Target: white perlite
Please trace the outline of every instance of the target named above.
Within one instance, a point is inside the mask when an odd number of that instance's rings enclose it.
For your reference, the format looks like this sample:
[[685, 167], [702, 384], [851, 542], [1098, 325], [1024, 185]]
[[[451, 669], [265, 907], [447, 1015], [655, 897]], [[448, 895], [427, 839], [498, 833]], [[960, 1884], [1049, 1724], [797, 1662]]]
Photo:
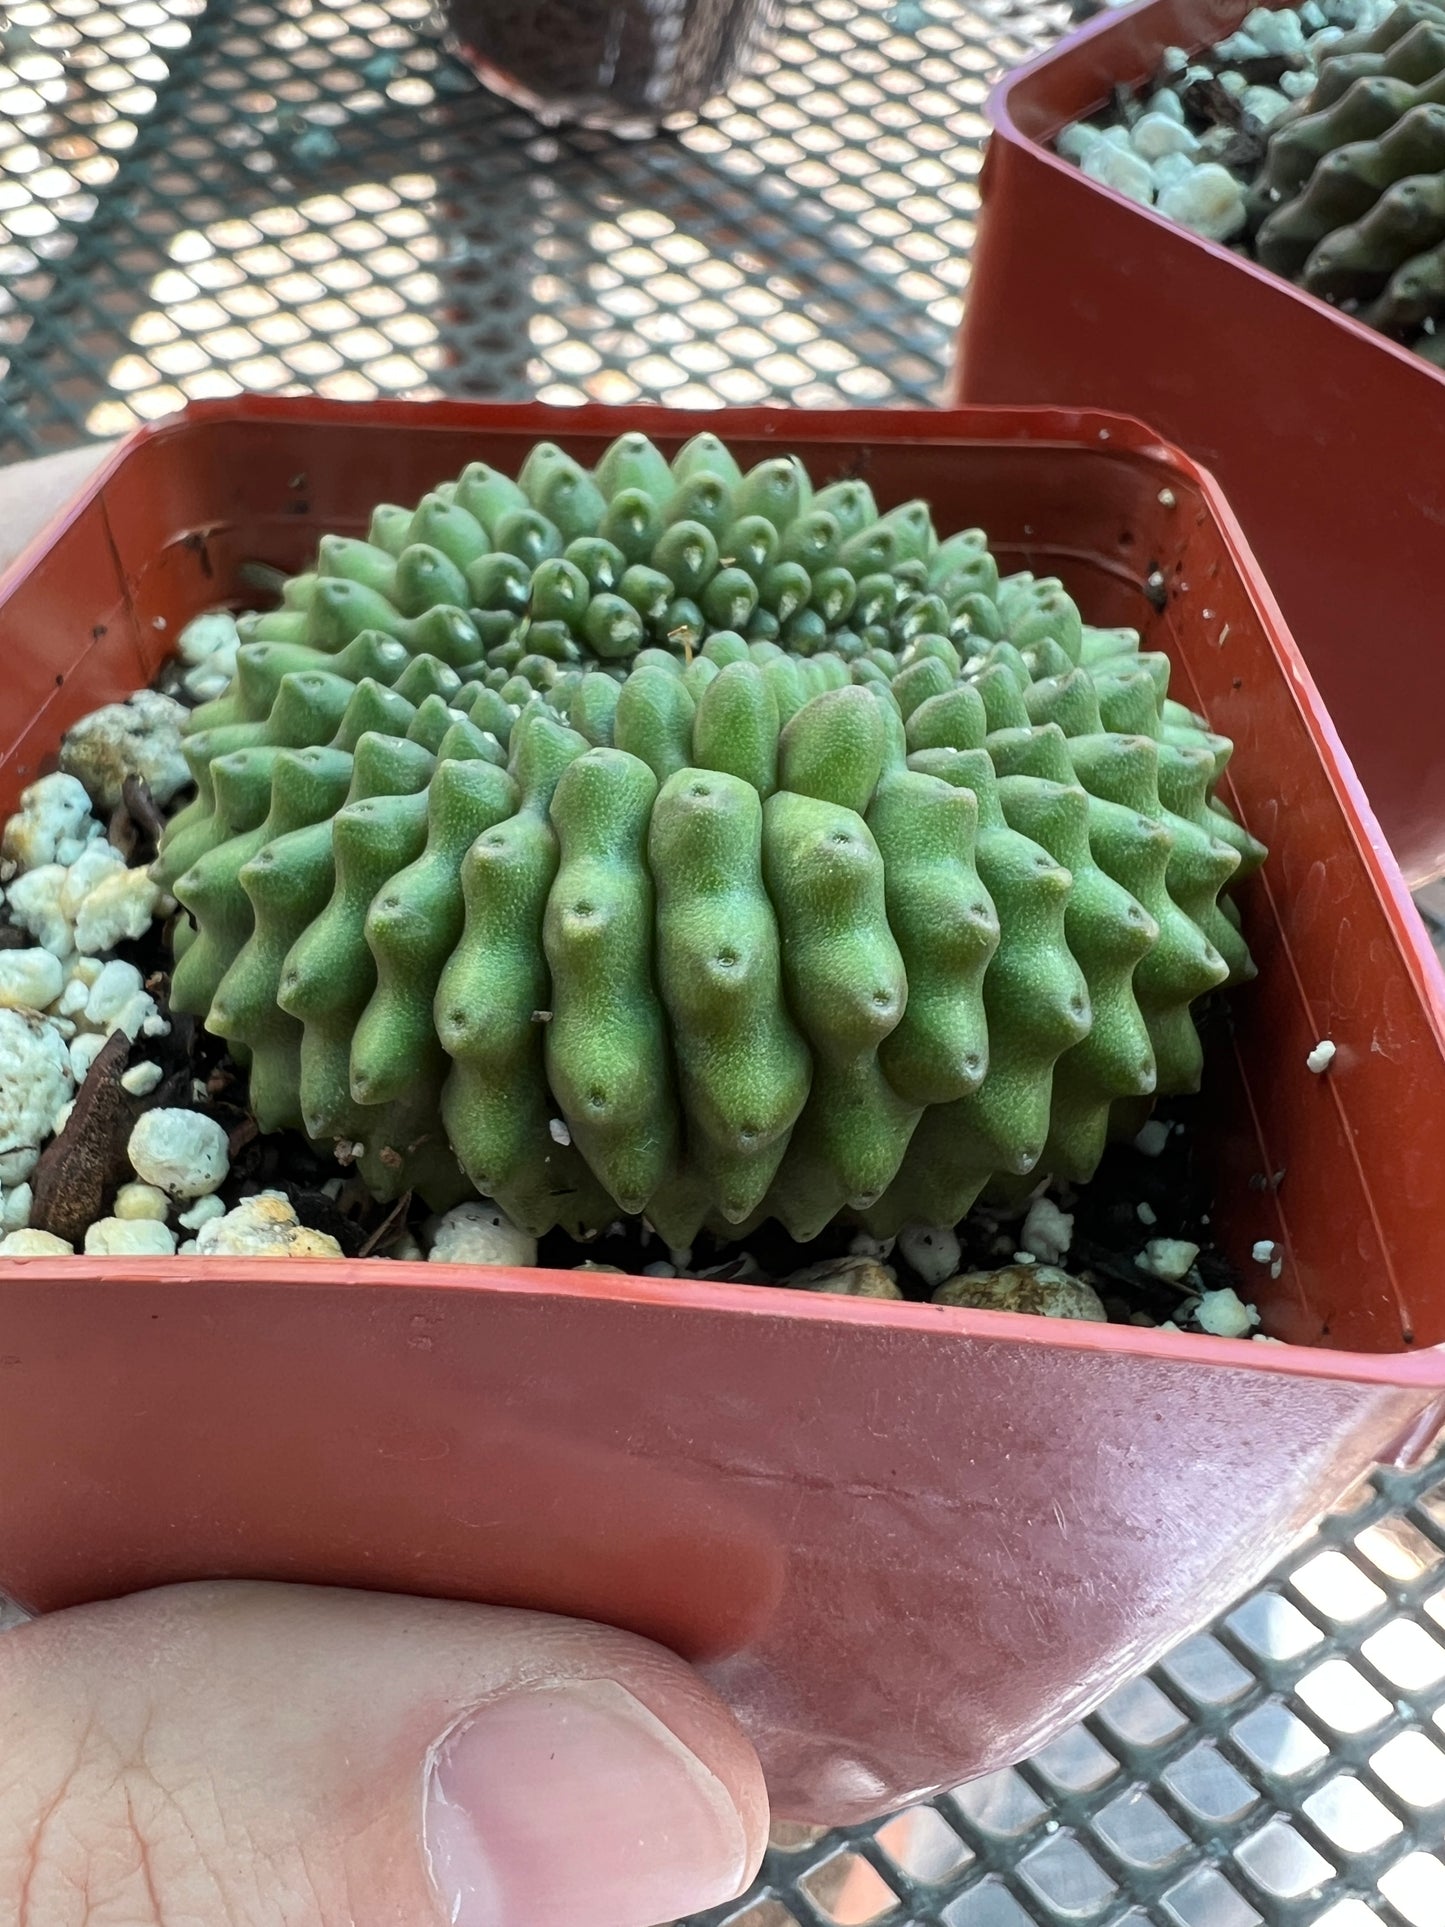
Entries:
[[1151, 1239], [1136, 1260], [1139, 1267], [1168, 1282], [1178, 1282], [1185, 1278], [1198, 1257], [1200, 1247], [1191, 1241], [1165, 1238]]
[[[1132, 128], [1117, 125], [1103, 130], [1081, 123], [1066, 129], [1057, 142], [1060, 155], [1076, 163], [1084, 174], [1146, 207], [1155, 205], [1173, 220], [1208, 239], [1227, 240], [1240, 231], [1246, 220], [1245, 194], [1241, 184], [1211, 157], [1208, 141], [1203, 143], [1184, 125], [1182, 109], [1173, 94], [1160, 93]], [[1280, 113], [1287, 103], [1277, 95]]]
[[146, 931], [155, 917], [162, 893], [144, 869], [122, 868], [103, 878], [87, 893], [74, 915], [74, 944], [80, 952], [94, 955], [111, 949], [123, 941], [139, 939]]
[[1072, 1215], [1061, 1210], [1052, 1199], [1044, 1195], [1033, 1201], [1025, 1218], [1020, 1235], [1022, 1245], [1046, 1264], [1057, 1265], [1068, 1253], [1072, 1242], [1074, 1219]]
[[1289, 109], [1290, 101], [1286, 94], [1268, 86], [1251, 86], [1246, 88], [1241, 97], [1241, 106], [1245, 114], [1262, 126], [1269, 126]]
[[227, 1208], [223, 1200], [212, 1193], [199, 1198], [186, 1209], [178, 1213], [178, 1222], [185, 1229], [197, 1231], [205, 1224], [225, 1215]]
[[865, 1231], [859, 1231], [850, 1239], [849, 1250], [850, 1255], [869, 1257], [883, 1263], [892, 1253], [896, 1243], [896, 1237], [876, 1237]]
[[90, 843], [78, 858], [66, 868], [64, 881], [60, 889], [60, 907], [67, 918], [73, 922], [89, 895], [104, 882], [126, 872], [122, 853], [107, 841], [101, 839]]
[[[66, 979], [60, 997], [55, 1001], [52, 1012], [52, 1021], [57, 1017], [67, 1020], [82, 1013], [87, 1005], [90, 985], [73, 974]], [[86, 959], [87, 962], [98, 962], [94, 959]]]
[[227, 1132], [213, 1119], [187, 1109], [158, 1108], [144, 1113], [133, 1129], [127, 1149], [132, 1167], [141, 1179], [153, 1184], [174, 1199], [190, 1200], [216, 1191], [225, 1180], [229, 1169]]
[[97, 808], [108, 813], [121, 802], [124, 778], [132, 775], [146, 782], [157, 804], [165, 806], [192, 780], [181, 750], [181, 728], [188, 711], [174, 699], [150, 690], [139, 690], [125, 703], [108, 704], [80, 720], [63, 738], [60, 753], [61, 769], [78, 778]]
[[1217, 50], [1223, 58], [1244, 60], [1257, 59], [1271, 55], [1302, 59], [1306, 51], [1306, 37], [1299, 12], [1287, 8], [1276, 11], [1261, 7], [1248, 13], [1235, 33], [1219, 43]]
[[430, 1222], [426, 1229], [430, 1239], [429, 1262], [525, 1268], [536, 1265], [537, 1240], [514, 1225], [496, 1205], [485, 1201], [467, 1201]]
[[1144, 1155], [1154, 1157], [1161, 1155], [1167, 1146], [1171, 1131], [1170, 1125], [1161, 1119], [1150, 1119], [1142, 1127], [1134, 1140], [1135, 1147]]
[[1203, 1332], [1223, 1337], [1242, 1338], [1261, 1322], [1259, 1314], [1254, 1305], [1245, 1305], [1231, 1287], [1203, 1292], [1192, 1316]]
[[9, 1232], [0, 1239], [0, 1257], [48, 1256], [73, 1255], [73, 1247], [69, 1242], [43, 1230], [28, 1228]]
[[1065, 127], [1057, 137], [1056, 148], [1061, 157], [1078, 165], [1103, 137], [1102, 131], [1089, 123], [1080, 121]]
[[1224, 242], [1239, 233], [1245, 225], [1247, 216], [1245, 193], [1242, 184], [1221, 164], [1206, 162], [1197, 167], [1189, 177], [1163, 189], [1158, 198], [1159, 211], [1204, 239]]
[[1099, 141], [1086, 153], [1081, 164], [1082, 171], [1091, 178], [1144, 206], [1152, 205], [1154, 198], [1154, 181], [1148, 161], [1139, 155], [1106, 141]]
[[0, 1231], [8, 1232], [27, 1228], [33, 1199], [32, 1187], [28, 1182], [6, 1187], [0, 1200]]
[[143, 994], [144, 984], [140, 971], [133, 964], [114, 958], [103, 965], [88, 994], [83, 1016], [86, 1026], [104, 1034], [108, 1032], [132, 998]]
[[1135, 154], [1152, 163], [1172, 154], [1191, 156], [1198, 150], [1198, 140], [1180, 119], [1164, 112], [1148, 112], [1136, 123], [1132, 131], [1132, 144]]
[[9, 821], [0, 840], [0, 857], [26, 871], [54, 864], [67, 865], [78, 860], [87, 844], [101, 835], [101, 827], [92, 815], [89, 798], [82, 784], [69, 774], [57, 773], [42, 778], [21, 793], [21, 808]]
[[91, 1255], [114, 1256], [169, 1256], [175, 1254], [175, 1236], [164, 1223], [151, 1218], [126, 1218], [114, 1216], [97, 1220], [86, 1229], [83, 1251]]
[[61, 959], [67, 958], [74, 949], [72, 923], [64, 908], [64, 893], [68, 872], [62, 865], [52, 863], [24, 871], [8, 886], [7, 897], [12, 921], [35, 939], [38, 944]]
[[95, 1060], [105, 1048], [109, 1040], [107, 1036], [94, 1032], [83, 1032], [69, 1043], [69, 1057], [72, 1074], [77, 1085], [83, 1083]]
[[1180, 153], [1168, 153], [1150, 165], [1156, 192], [1176, 185], [1190, 177], [1194, 171], [1195, 161]]
[[952, 1227], [909, 1224], [898, 1233], [897, 1246], [899, 1253], [932, 1291], [958, 1272], [961, 1258], [961, 1245]]
[[0, 1184], [19, 1184], [34, 1172], [42, 1144], [50, 1136], [57, 1111], [73, 1096], [74, 1084], [66, 1042], [52, 1025], [33, 1013], [0, 1008]]
[[188, 695], [198, 704], [215, 700], [226, 693], [232, 678], [223, 670], [215, 670], [204, 664], [186, 671], [182, 679], [183, 685]]
[[43, 1011], [61, 996], [65, 981], [62, 963], [48, 949], [37, 947], [0, 951], [0, 1007]]
[[229, 677], [234, 672], [239, 639], [238, 625], [234, 616], [228, 611], [216, 610], [197, 616], [182, 629], [177, 640], [177, 651], [181, 659], [191, 667], [204, 666]]
[[289, 1200], [281, 1192], [265, 1191], [242, 1201], [234, 1209], [201, 1225], [194, 1241], [195, 1255], [224, 1255], [285, 1258], [343, 1257], [341, 1245], [331, 1236], [301, 1225]]
[[[160, 892], [144, 868], [127, 869], [122, 855], [104, 840], [92, 840], [75, 852], [70, 862], [48, 861], [25, 869], [9, 884], [8, 897], [12, 920], [34, 937], [39, 945], [58, 959], [69, 960], [76, 948], [93, 956], [125, 940], [142, 936], [160, 907]], [[74, 842], [62, 839], [59, 846], [67, 854]], [[23, 821], [23, 816], [12, 819], [10, 830]]]
[[1266, 1239], [1255, 1241], [1252, 1250], [1252, 1256], [1255, 1262], [1268, 1268], [1271, 1277], [1277, 1279], [1282, 1275], [1283, 1265], [1283, 1255], [1275, 1241]]
[[[147, 778], [162, 803], [190, 776], [178, 754], [182, 705], [143, 690], [125, 704], [115, 704], [81, 721], [67, 740], [67, 767], [30, 785], [0, 835], [0, 880], [9, 920], [35, 940], [34, 947], [0, 951], [0, 1226], [6, 1234], [26, 1230], [32, 1200], [28, 1178], [46, 1141], [67, 1126], [75, 1095], [110, 1035], [119, 1029], [130, 1039], [165, 1035], [169, 1026], [134, 965], [106, 956], [118, 943], [142, 937], [166, 903], [142, 865], [129, 869], [121, 852], [107, 842], [82, 775], [90, 780], [102, 805], [110, 799], [102, 766], [114, 751], [113, 793], [129, 768]], [[160, 1066], [147, 1062], [122, 1075], [130, 1094], [145, 1096], [161, 1082]], [[154, 1232], [146, 1232], [151, 1248], [159, 1248]]]
[[163, 1074], [161, 1066], [150, 1060], [143, 1060], [124, 1072], [119, 1080], [122, 1088], [131, 1095], [148, 1096], [161, 1084]]
[[155, 1186], [139, 1182], [125, 1183], [118, 1188], [113, 1207], [114, 1217], [125, 1220], [151, 1220], [164, 1223], [168, 1215], [169, 1202], [164, 1192]]
[[1312, 1073], [1321, 1074], [1330, 1067], [1337, 1053], [1337, 1048], [1333, 1041], [1327, 1039], [1319, 1041], [1308, 1054], [1306, 1059], [1307, 1067]]

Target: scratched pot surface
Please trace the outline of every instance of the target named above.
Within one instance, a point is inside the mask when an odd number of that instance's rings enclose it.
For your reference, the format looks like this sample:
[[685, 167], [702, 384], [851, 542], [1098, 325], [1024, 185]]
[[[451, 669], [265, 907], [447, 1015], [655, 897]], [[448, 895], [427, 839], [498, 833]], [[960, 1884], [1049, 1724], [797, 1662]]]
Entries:
[[1027, 1762], [871, 1826], [825, 1833], [780, 1827], [756, 1888], [743, 1901], [699, 1919], [710, 1927], [905, 1927], [1050, 1927], [1066, 1922], [1102, 1927], [1372, 1927], [1436, 1927], [1445, 1916], [1445, 1862], [1438, 1849], [1445, 1816], [1445, 1452], [1415, 1477], [1383, 1476], [1361, 1488], [1255, 1595]]

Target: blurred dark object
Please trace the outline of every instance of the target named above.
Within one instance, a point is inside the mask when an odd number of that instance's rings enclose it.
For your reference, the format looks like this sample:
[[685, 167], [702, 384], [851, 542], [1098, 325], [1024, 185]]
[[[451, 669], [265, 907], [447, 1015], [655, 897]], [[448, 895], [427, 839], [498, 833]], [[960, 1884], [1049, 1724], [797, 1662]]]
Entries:
[[547, 123], [574, 122], [635, 136], [651, 133], [672, 116], [695, 113], [744, 71], [778, 12], [778, 0], [445, 0], [450, 45], [487, 86]]

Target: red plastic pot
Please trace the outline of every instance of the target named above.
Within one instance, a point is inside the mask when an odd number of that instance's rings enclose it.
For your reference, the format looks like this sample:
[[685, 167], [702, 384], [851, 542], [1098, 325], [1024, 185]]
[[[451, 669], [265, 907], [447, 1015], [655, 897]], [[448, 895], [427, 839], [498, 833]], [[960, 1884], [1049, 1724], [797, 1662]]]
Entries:
[[[1260, 978], [1234, 998], [1234, 1054], [1215, 1060], [1198, 1115], [1217, 1169], [1218, 1223], [1282, 1347], [742, 1286], [365, 1262], [37, 1260], [0, 1262], [0, 1583], [38, 1609], [195, 1575], [265, 1575], [503, 1601], [597, 1618], [653, 1635], [698, 1662], [736, 1707], [760, 1747], [779, 1812], [824, 1820], [854, 1819], [1025, 1755], [1238, 1596], [1375, 1460], [1418, 1456], [1445, 1413], [1445, 1334], [1445, 1000], [1421, 927], [1305, 670], [1213, 481], [1145, 430], [1115, 417], [1047, 411], [680, 414], [249, 400], [208, 404], [137, 434], [0, 585], [0, 808], [42, 767], [71, 719], [149, 679], [184, 619], [235, 590], [244, 557], [300, 567], [322, 529], [361, 530], [375, 498], [411, 499], [474, 456], [512, 467], [533, 438], [550, 434], [586, 461], [639, 420], [668, 448], [708, 425], [750, 458], [786, 446], [822, 476], [865, 473], [883, 502], [925, 494], [945, 527], [986, 523], [1007, 566], [1061, 571], [1094, 621], [1137, 624], [1175, 660], [1178, 689], [1237, 741], [1231, 800], [1273, 853], [1242, 899]], [[1338, 1046], [1329, 1075], [1311, 1075], [1305, 1056], [1326, 1035]], [[1260, 1238], [1279, 1241], [1281, 1276], [1250, 1261]]]
[[1051, 150], [1059, 130], [1105, 105], [1115, 87], [1151, 77], [1167, 44], [1195, 50], [1229, 34], [1248, 10], [1248, 0], [1154, 0], [1122, 15], [1108, 14], [1000, 84], [987, 107], [993, 130], [982, 174], [983, 199], [955, 388], [968, 402], [1091, 403], [1141, 416], [1215, 472], [1240, 520], [1330, 709], [1405, 875], [1417, 883], [1445, 871], [1445, 761], [1438, 722], [1444, 693], [1437, 607], [1445, 554], [1445, 374], [1285, 281], [1096, 183]]

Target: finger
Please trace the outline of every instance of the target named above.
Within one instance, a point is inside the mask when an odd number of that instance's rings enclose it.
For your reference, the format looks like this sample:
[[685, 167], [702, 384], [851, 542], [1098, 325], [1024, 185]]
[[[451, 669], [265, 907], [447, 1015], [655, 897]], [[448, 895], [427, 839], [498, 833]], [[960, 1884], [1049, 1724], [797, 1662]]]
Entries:
[[757, 1759], [727, 1710], [681, 1661], [653, 1644], [613, 1630], [522, 1612], [329, 1589], [233, 1583], [180, 1586], [50, 1615], [0, 1638], [0, 1918], [64, 1927], [111, 1920], [235, 1927], [653, 1927], [742, 1893], [761, 1858], [768, 1818]]

